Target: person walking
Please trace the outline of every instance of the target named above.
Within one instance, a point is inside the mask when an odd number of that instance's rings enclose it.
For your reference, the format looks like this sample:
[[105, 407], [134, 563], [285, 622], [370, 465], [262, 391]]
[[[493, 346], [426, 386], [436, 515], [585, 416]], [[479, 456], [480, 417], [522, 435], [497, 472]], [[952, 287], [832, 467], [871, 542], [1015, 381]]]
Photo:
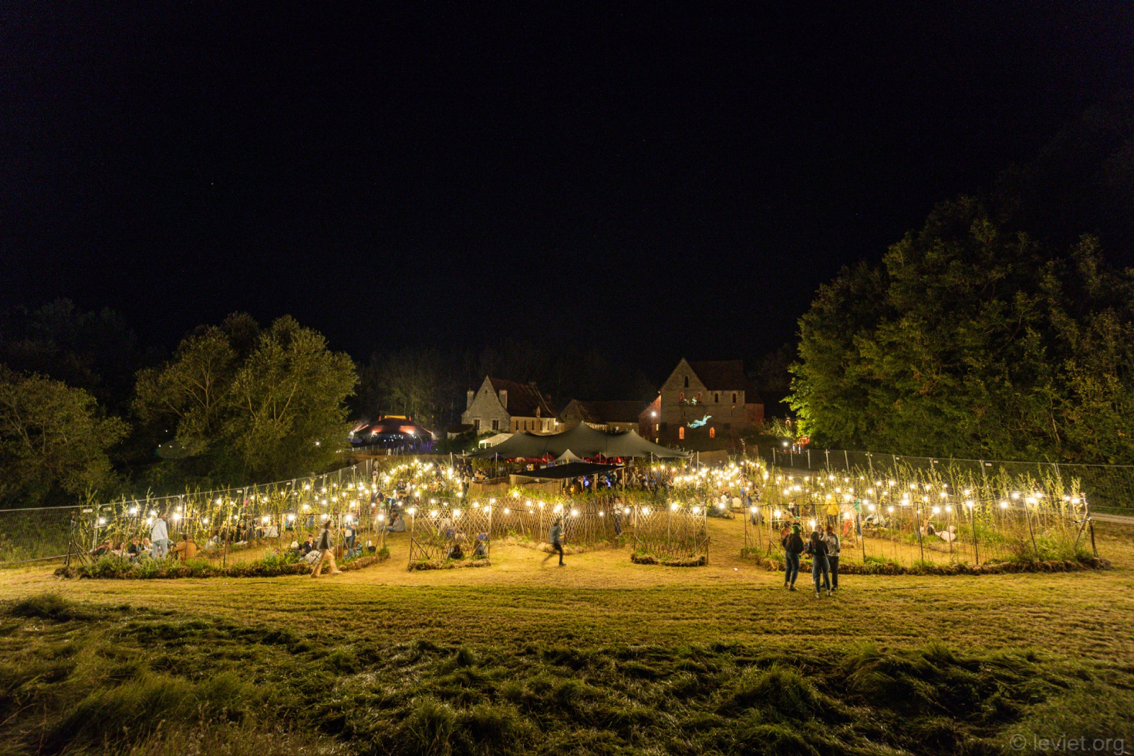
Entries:
[[164, 515], [159, 514], [153, 522], [151, 528], [151, 535], [152, 551], [151, 556], [156, 559], [163, 558], [168, 554], [169, 546], [168, 528]]
[[837, 592], [838, 587], [839, 562], [841, 547], [841, 540], [834, 527], [828, 526], [825, 538], [827, 549], [827, 555], [830, 571], [831, 592]]
[[319, 559], [312, 574], [312, 578], [318, 578], [321, 574], [324, 563], [330, 562], [330, 574], [333, 575], [341, 573], [337, 566], [334, 557], [334, 539], [330, 531], [331, 521], [329, 518], [324, 523], [324, 528], [315, 547], [320, 551]]
[[785, 571], [785, 581], [784, 588], [791, 591], [795, 590], [795, 583], [798, 576], [800, 564], [800, 555], [804, 550], [804, 546], [799, 525], [795, 524], [789, 529], [785, 528], [781, 542], [784, 549]]
[[549, 532], [549, 542], [554, 550], [548, 554], [543, 561], [544, 563], [558, 552], [559, 560], [558, 567], [566, 566], [563, 559], [564, 553], [562, 545], [563, 531], [560, 517], [554, 520]]
[[812, 531], [806, 552], [812, 557], [812, 574], [815, 587], [815, 597], [820, 598], [820, 577], [822, 577], [822, 584], [829, 597], [831, 593], [831, 587], [829, 573], [829, 566], [827, 558], [827, 545], [819, 531]]

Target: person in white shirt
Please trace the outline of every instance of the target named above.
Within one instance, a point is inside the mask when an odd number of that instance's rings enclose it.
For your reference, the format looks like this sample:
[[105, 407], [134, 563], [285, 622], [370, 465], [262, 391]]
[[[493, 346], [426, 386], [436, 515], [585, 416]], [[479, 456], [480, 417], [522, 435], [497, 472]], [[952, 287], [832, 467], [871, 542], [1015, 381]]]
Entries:
[[153, 522], [151, 527], [152, 557], [156, 559], [163, 558], [168, 554], [169, 548], [169, 541], [167, 524], [163, 515], [159, 514]]

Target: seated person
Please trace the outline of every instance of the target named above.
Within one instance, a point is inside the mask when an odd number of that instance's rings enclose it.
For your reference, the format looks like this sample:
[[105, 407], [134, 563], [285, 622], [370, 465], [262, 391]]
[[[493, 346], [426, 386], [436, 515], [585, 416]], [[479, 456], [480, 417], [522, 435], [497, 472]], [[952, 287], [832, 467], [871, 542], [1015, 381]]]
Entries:
[[182, 534], [182, 540], [173, 547], [172, 552], [177, 555], [180, 561], [184, 562], [194, 558], [198, 549], [195, 543], [189, 539], [188, 534]]
[[112, 546], [111, 541], [107, 541], [100, 544], [92, 551], [92, 556], [99, 557], [110, 553]]
[[130, 544], [127, 548], [127, 554], [129, 558], [136, 559], [142, 551], [142, 548], [137, 538], [131, 540]]
[[304, 556], [310, 555], [315, 549], [313, 537], [309, 535], [300, 547], [300, 549]]
[[389, 532], [405, 532], [406, 528], [405, 522], [399, 513], [395, 513], [386, 529]]
[[948, 543], [953, 542], [957, 537], [955, 526], [949, 525], [945, 531], [937, 531], [937, 535], [943, 540]]
[[477, 535], [473, 556], [476, 558], [487, 558], [488, 534], [483, 532]]
[[454, 543], [446, 555], [446, 559], [460, 559], [464, 557], [464, 554], [461, 548], [459, 543]]

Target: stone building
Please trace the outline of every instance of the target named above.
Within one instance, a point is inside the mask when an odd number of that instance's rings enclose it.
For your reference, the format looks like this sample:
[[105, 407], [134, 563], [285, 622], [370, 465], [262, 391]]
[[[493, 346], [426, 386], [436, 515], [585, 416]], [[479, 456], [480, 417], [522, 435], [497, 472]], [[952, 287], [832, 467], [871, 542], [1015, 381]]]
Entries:
[[662, 442], [678, 443], [696, 437], [735, 436], [749, 428], [763, 424], [763, 406], [744, 370], [743, 362], [739, 360], [690, 362], [683, 358], [660, 389], [658, 398], [639, 415], [646, 438], [654, 438]]
[[575, 399], [566, 405], [561, 414], [563, 424], [568, 428], [584, 423], [595, 429], [609, 432], [633, 430], [639, 430], [639, 417], [645, 403], [639, 401], [597, 401], [589, 402]]
[[526, 384], [487, 376], [477, 391], [469, 390], [467, 394], [467, 407], [461, 417], [461, 423], [472, 426], [477, 434], [492, 432], [513, 432], [526, 431], [539, 434], [555, 433], [563, 429], [558, 416], [553, 409], [549, 397], [541, 392], [534, 384]]

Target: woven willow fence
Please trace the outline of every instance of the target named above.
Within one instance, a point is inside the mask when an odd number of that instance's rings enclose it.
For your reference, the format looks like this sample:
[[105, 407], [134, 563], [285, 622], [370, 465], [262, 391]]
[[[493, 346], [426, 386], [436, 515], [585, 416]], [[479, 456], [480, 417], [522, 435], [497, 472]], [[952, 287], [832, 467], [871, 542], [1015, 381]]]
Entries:
[[782, 529], [798, 521], [805, 537], [813, 530], [832, 525], [842, 540], [842, 559], [849, 561], [891, 561], [907, 566], [916, 562], [981, 564], [993, 561], [1073, 559], [1097, 554], [1087, 500], [1080, 479], [1064, 477], [1063, 470], [1052, 466], [1027, 469], [947, 464], [905, 464], [904, 459], [887, 457], [891, 465], [813, 470], [772, 467], [761, 497], [746, 511], [746, 547], [765, 554], [779, 553]]
[[329, 473], [264, 484], [204, 491], [190, 491], [177, 495], [116, 500], [112, 502], [73, 507], [17, 510], [0, 510], [0, 563], [13, 564], [54, 559], [85, 559], [102, 544], [116, 546], [149, 537], [155, 518], [165, 516], [170, 541], [187, 537], [207, 551], [226, 550], [234, 543], [269, 540], [281, 546], [317, 533], [325, 520], [331, 519], [336, 528], [349, 525], [360, 533], [378, 532], [385, 523], [385, 508], [377, 498], [373, 464], [368, 461]]
[[853, 472], [872, 478], [884, 476], [888, 478], [918, 470], [925, 474], [981, 482], [1001, 474], [1016, 478], [1031, 477], [1037, 480], [1056, 479], [1066, 481], [1078, 481], [1079, 489], [1089, 495], [1092, 510], [1134, 514], [1134, 465], [1103, 465], [905, 456], [859, 451], [833, 450], [807, 450], [800, 452], [771, 448], [767, 461], [774, 467], [796, 470], [831, 472]]
[[482, 561], [487, 564], [490, 559], [493, 507], [478, 505], [466, 508], [430, 504], [428, 508], [410, 507], [405, 511], [410, 518], [410, 529], [409, 569], [418, 569], [438, 567], [461, 560]]

